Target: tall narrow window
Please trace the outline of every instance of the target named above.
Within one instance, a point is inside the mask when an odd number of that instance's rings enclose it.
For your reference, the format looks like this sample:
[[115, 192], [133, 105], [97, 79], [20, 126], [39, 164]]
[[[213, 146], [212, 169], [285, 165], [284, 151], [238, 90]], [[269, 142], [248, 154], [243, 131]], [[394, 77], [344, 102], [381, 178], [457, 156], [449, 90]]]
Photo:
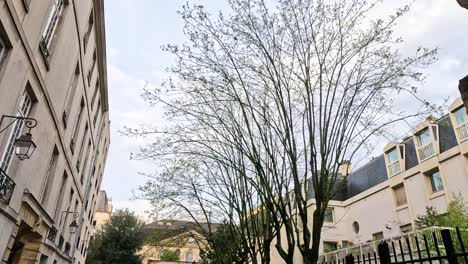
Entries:
[[101, 112], [100, 109], [101, 105], [101, 101], [99, 100], [97, 105], [98, 105], [97, 109], [94, 116], [93, 125], [95, 128], [97, 120]]
[[86, 124], [85, 129], [83, 135], [83, 137], [78, 157], [78, 159], [76, 164], [76, 168], [79, 173], [81, 166], [81, 161], [84, 149], [87, 136], [89, 127], [88, 128], [88, 124]]
[[65, 193], [65, 188], [68, 180], [68, 176], [66, 172], [64, 172], [61, 182], [59, 191], [59, 195], [58, 195], [56, 204], [54, 216], [55, 222], [59, 221], [58, 220], [58, 217], [60, 217], [60, 213], [62, 205], [64, 193]]
[[50, 14], [44, 31], [42, 35], [42, 38], [40, 43], [41, 49], [47, 60], [51, 53], [51, 45], [56, 32], [63, 14], [64, 6], [64, 0], [54, 0]]
[[418, 150], [420, 161], [426, 160], [427, 159], [435, 154], [434, 149], [432, 142], [433, 142], [432, 136], [430, 131], [428, 127], [416, 135], [418, 143]]
[[93, 109], [94, 109], [94, 105], [97, 95], [99, 88], [99, 79], [97, 79], [96, 82], [93, 94], [92, 96], [90, 108]]
[[401, 184], [393, 188], [395, 198], [396, 206], [398, 207], [407, 204], [407, 199], [404, 186], [405, 185]]
[[399, 159], [399, 156], [397, 147], [395, 147], [387, 153], [388, 163], [388, 168], [389, 176], [392, 176], [400, 172], [401, 170]]
[[467, 139], [468, 139], [468, 115], [467, 115], [465, 107], [462, 107], [455, 111], [455, 116], [457, 124], [456, 125], [456, 130], [458, 134], [460, 140], [463, 141]]
[[1, 65], [3, 61], [6, 56], [7, 47], [6, 46], [4, 41], [2, 37], [0, 35], [0, 65]]
[[188, 263], [192, 263], [193, 259], [193, 253], [189, 252], [186, 254], [186, 262]]
[[75, 126], [74, 131], [70, 144], [70, 147], [73, 154], [75, 146], [75, 145], [81, 122], [82, 117], [84, 110], [85, 102], [84, 104], [84, 99], [82, 98], [80, 103], [79, 110]]
[[444, 188], [440, 172], [441, 171], [437, 170], [432, 172], [427, 176], [429, 176], [431, 184], [431, 188], [433, 193], [438, 192], [444, 189]]
[[81, 174], [81, 180], [80, 178], [81, 183], [82, 185], [84, 181], [84, 177], [86, 173], [86, 169], [90, 154], [91, 146], [91, 140], [89, 140], [85, 156], [85, 160], [83, 166]]
[[[25, 123], [22, 119], [14, 122], [14, 124], [11, 132], [5, 149], [0, 163], [0, 167], [3, 171], [7, 173], [14, 155], [14, 150], [15, 148], [14, 143], [17, 138], [21, 136]], [[32, 107], [32, 102], [31, 98], [26, 91], [25, 91], [22, 97], [19, 105], [17, 109], [16, 116], [28, 117]]]
[[96, 65], [97, 57], [96, 48], [93, 53], [92, 62], [90, 68], [88, 72], [88, 87], [91, 83], [91, 81], [95, 66]]
[[58, 151], [57, 147], [54, 147], [52, 155], [49, 162], [44, 180], [45, 184], [42, 193], [41, 203], [45, 206], [47, 203], [49, 197], [50, 191], [50, 189], [54, 181], [55, 176], [55, 172], [59, 155], [59, 151]]
[[90, 38], [93, 27], [94, 21], [94, 17], [93, 10], [91, 10], [90, 15], [88, 21], [87, 31], [86, 32], [84, 36], [83, 41], [84, 50], [86, 53], [86, 50], [89, 38]]
[[79, 62], [77, 62], [68, 90], [66, 98], [67, 98], [66, 101], [63, 113], [62, 114], [62, 120], [64, 128], [67, 128], [68, 115], [69, 115], [71, 107], [73, 101], [77, 86], [79, 78], [80, 72]]
[[327, 208], [325, 211], [324, 218], [324, 222], [327, 223], [333, 223], [334, 221], [334, 217], [333, 212], [334, 214], [333, 208]]

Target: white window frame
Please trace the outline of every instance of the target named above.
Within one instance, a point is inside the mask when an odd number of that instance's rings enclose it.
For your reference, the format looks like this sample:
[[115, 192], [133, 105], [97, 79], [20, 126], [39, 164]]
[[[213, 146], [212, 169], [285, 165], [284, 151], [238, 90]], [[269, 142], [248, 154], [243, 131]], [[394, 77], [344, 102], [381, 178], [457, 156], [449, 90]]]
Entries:
[[[324, 214], [324, 223], [328, 224], [332, 224], [335, 223], [335, 215], [334, 208], [332, 207], [327, 207]], [[332, 211], [331, 212], [332, 219], [331, 223], [330, 221], [325, 221], [325, 217], [327, 209], [328, 210]]]
[[[12, 129], [10, 134], [5, 148], [3, 152], [2, 157], [0, 161], [0, 168], [7, 174], [14, 156], [15, 148], [14, 144], [16, 139], [21, 136], [25, 124], [25, 120], [16, 120], [12, 126]], [[16, 116], [23, 117], [28, 117], [31, 111], [32, 106], [33, 102], [31, 96], [25, 91], [21, 99], [20, 105], [18, 105], [17, 110]]]
[[468, 122], [460, 123], [459, 124], [459, 120], [457, 118], [457, 113], [460, 111], [464, 112], [466, 115], [466, 111], [464, 107], [463, 106], [459, 108], [458, 108], [454, 111], [453, 112], [454, 119], [456, 123], [455, 130], [459, 137], [459, 140], [462, 142], [468, 140]]
[[45, 49], [49, 49], [58, 26], [63, 13], [65, 2], [65, 0], [54, 0], [49, 16], [47, 20], [46, 26], [42, 34], [42, 39]]

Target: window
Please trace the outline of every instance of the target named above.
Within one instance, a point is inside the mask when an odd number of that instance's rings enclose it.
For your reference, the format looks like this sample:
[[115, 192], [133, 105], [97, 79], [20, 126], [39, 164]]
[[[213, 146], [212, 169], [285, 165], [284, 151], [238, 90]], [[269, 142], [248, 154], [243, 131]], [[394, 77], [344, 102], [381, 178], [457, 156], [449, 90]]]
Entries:
[[101, 112], [100, 110], [101, 102], [99, 99], [98, 104], [97, 111], [95, 113], [93, 123], [94, 128], [96, 125], [97, 120]]
[[68, 177], [68, 175], [64, 172], [60, 186], [59, 193], [59, 197], [58, 195], [57, 199], [54, 216], [55, 222], [58, 222], [58, 217], [60, 217], [60, 213], [62, 205], [65, 187], [67, 183]]
[[64, 0], [54, 0], [52, 8], [44, 31], [42, 37], [40, 44], [41, 50], [47, 61], [51, 54], [50, 49], [51, 51], [51, 45], [62, 16], [64, 8]]
[[402, 184], [398, 186], [393, 188], [394, 193], [395, 197], [395, 200], [397, 207], [407, 204], [407, 200], [404, 185]]
[[74, 151], [75, 145], [76, 141], [75, 143], [79, 130], [83, 113], [85, 104], [84, 103], [84, 98], [82, 98], [80, 103], [80, 107], [76, 122], [72, 139], [71, 138], [70, 147], [73, 154]]
[[400, 229], [401, 233], [405, 234], [411, 232], [412, 230], [412, 224], [410, 224], [412, 223], [400, 226]]
[[332, 223], [334, 222], [333, 209], [334, 208], [328, 208], [325, 210], [324, 219], [324, 223]]
[[419, 157], [420, 161], [426, 160], [427, 159], [435, 154], [432, 142], [432, 136], [430, 130], [427, 128], [417, 134], [418, 148]]
[[462, 125], [466, 123], [468, 123], [468, 116], [464, 107], [462, 107], [457, 110], [456, 110], [454, 114], [455, 114], [456, 119], [457, 123], [458, 126]]
[[6, 56], [7, 48], [4, 41], [0, 35], [0, 66]]
[[76, 168], [78, 172], [80, 171], [81, 167], [81, 161], [83, 154], [84, 148], [86, 144], [85, 145], [87, 135], [88, 133], [88, 128], [89, 130], [88, 124], [86, 124], [85, 129], [83, 135], [83, 139], [82, 139], [79, 153], [78, 158], [76, 165]]
[[91, 81], [94, 70], [96, 63], [97, 58], [96, 49], [95, 49], [93, 53], [92, 62], [92, 63], [88, 72], [88, 87], [91, 83]]
[[458, 134], [460, 140], [463, 141], [467, 139], [468, 139], [468, 115], [467, 115], [465, 107], [462, 107], [457, 110], [456, 110], [454, 114], [456, 119], [457, 124], [456, 125], [456, 130]]
[[47, 255], [43, 255], [43, 253], [40, 257], [39, 264], [47, 264], [48, 260], [48, 256]]
[[82, 172], [81, 177], [81, 182], [83, 185], [84, 178], [85, 172], [86, 174], [86, 169], [90, 154], [90, 151], [92, 147], [91, 144], [91, 140], [89, 140], [88, 143], [87, 150], [85, 155], [85, 159]]
[[376, 232], [378, 233], [374, 233], [372, 236], [372, 239], [375, 241], [380, 241], [384, 239], [384, 237], [383, 232]]
[[67, 92], [65, 109], [62, 114], [62, 119], [63, 125], [65, 129], [67, 128], [68, 114], [70, 111], [76, 90], [79, 78], [80, 73], [79, 62], [77, 62], [73, 76], [69, 86], [68, 92]]
[[428, 175], [430, 179], [432, 191], [433, 193], [438, 192], [444, 189], [442, 179], [440, 173], [438, 170], [433, 172]]
[[49, 197], [50, 189], [54, 181], [55, 171], [56, 169], [59, 152], [56, 146], [55, 146], [53, 150], [52, 157], [51, 156], [46, 172], [45, 179], [45, 185], [43, 189], [42, 195], [41, 202], [45, 206]]
[[[14, 143], [17, 138], [21, 136], [23, 129], [25, 125], [25, 121], [21, 120], [17, 120], [12, 127], [11, 133], [7, 142], [0, 164], [0, 168], [6, 173], [8, 173], [8, 170], [11, 164], [12, 159], [14, 155], [15, 147]], [[32, 103], [33, 103], [31, 98], [25, 90], [25, 92], [21, 99], [19, 106], [18, 105], [16, 116], [28, 117], [32, 107]]]
[[324, 241], [323, 244], [323, 249], [324, 253], [326, 253], [334, 251], [338, 249], [338, 243], [336, 242]]
[[87, 30], [84, 36], [83, 41], [84, 50], [86, 53], [86, 48], [92, 31], [94, 22], [94, 17], [93, 12], [91, 9], [90, 15], [88, 21], [88, 25]]
[[399, 159], [397, 149], [395, 148], [389, 152], [387, 153], [390, 164], [392, 164], [396, 162], [398, 162]]
[[401, 171], [401, 167], [400, 167], [398, 151], [396, 147], [395, 147], [387, 153], [388, 163], [388, 170], [389, 176], [392, 176], [400, 172]]
[[419, 146], [424, 146], [429, 144], [432, 143], [432, 139], [431, 137], [430, 130], [426, 128], [427, 129], [425, 129], [417, 135], [418, 141]]
[[186, 254], [186, 262], [190, 262], [189, 263], [193, 262], [193, 253], [189, 252]]

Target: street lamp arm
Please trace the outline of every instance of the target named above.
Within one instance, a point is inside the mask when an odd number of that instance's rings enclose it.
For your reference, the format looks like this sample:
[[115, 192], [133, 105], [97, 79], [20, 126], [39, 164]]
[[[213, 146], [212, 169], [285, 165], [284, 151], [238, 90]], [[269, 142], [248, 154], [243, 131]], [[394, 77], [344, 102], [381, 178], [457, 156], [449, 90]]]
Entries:
[[22, 120], [25, 121], [25, 126], [30, 129], [31, 129], [37, 126], [37, 120], [33, 118], [17, 116], [6, 115], [2, 115], [1, 119], [0, 120], [0, 126], [5, 118], [13, 119], [13, 121], [12, 121], [1, 130], [0, 129], [0, 134], [2, 133], [18, 120]]

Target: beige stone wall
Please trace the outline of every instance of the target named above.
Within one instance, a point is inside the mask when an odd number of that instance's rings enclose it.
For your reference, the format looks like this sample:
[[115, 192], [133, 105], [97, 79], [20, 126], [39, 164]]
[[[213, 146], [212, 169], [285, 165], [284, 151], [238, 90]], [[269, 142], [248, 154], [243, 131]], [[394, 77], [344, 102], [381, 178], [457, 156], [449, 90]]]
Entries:
[[[32, 130], [33, 138], [38, 147], [31, 159], [20, 161], [14, 156], [7, 173], [16, 184], [11, 201], [7, 204], [0, 202], [0, 259], [6, 260], [10, 252], [12, 239], [16, 236], [14, 230], [24, 223], [20, 213], [25, 210], [25, 204], [33, 204], [32, 208], [46, 231], [31, 230], [39, 235], [42, 244], [36, 257], [38, 262], [41, 254], [47, 255], [49, 264], [55, 260], [59, 263], [84, 263], [85, 253], [89, 237], [96, 199], [102, 179], [109, 142], [109, 122], [105, 65], [105, 43], [97, 41], [96, 37], [103, 33], [103, 19], [102, 0], [66, 0], [59, 26], [54, 34], [53, 51], [47, 63], [39, 46], [53, 4], [52, 0], [31, 1], [28, 7], [20, 0], [0, 0], [0, 37], [7, 46], [6, 52], [0, 64], [0, 115], [15, 115], [25, 90], [34, 100], [29, 116], [38, 120], [38, 126]], [[77, 135], [77, 148], [91, 140], [90, 156], [84, 168], [84, 154], [80, 158], [77, 150], [71, 152], [70, 143], [78, 115], [81, 97], [86, 103]], [[81, 215], [76, 219], [80, 224], [80, 229], [75, 235], [70, 235], [68, 227], [72, 220], [71, 214], [66, 217], [61, 212], [67, 210], [76, 211]], [[86, 31], [91, 8], [95, 10], [94, 26], [85, 51], [83, 44], [83, 37]], [[0, 161], [8, 143], [11, 129], [0, 135]], [[90, 83], [87, 78], [95, 47], [97, 51], [97, 61]], [[57, 160], [52, 174], [47, 172], [55, 147], [58, 151]], [[47, 232], [50, 227], [57, 227], [58, 233], [56, 241], [47, 240]], [[99, 80], [99, 89], [94, 104], [91, 104], [97, 80]], [[82, 142], [85, 123], [89, 126], [87, 138]], [[73, 83], [77, 64], [79, 70], [75, 89]], [[61, 249], [57, 245], [61, 234], [65, 240]], [[65, 110], [67, 115], [66, 127], [62, 119], [62, 115]], [[68, 175], [66, 183], [61, 185], [64, 172]], [[69, 252], [64, 252], [66, 242], [71, 246]], [[77, 170], [76, 165], [80, 159], [81, 169]], [[99, 116], [94, 124], [94, 115]], [[96, 106], [99, 99], [101, 102], [100, 107]], [[78, 251], [75, 245], [80, 241]], [[47, 181], [47, 177], [53, 177], [51, 181]], [[73, 196], [69, 197], [72, 189]]]

